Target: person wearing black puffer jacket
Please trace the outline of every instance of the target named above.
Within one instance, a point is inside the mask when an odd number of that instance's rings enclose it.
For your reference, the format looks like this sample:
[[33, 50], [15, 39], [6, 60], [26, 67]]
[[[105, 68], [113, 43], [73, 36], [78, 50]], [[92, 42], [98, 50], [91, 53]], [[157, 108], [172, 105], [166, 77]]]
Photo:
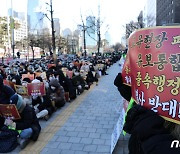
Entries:
[[128, 133], [131, 134], [129, 141], [128, 147], [129, 149], [129, 154], [162, 154], [180, 154], [180, 147], [176, 148], [176, 147], [171, 148], [171, 145], [174, 140], [180, 140], [180, 125], [167, 121], [153, 111], [145, 108], [139, 105], [135, 105], [128, 111], [125, 124], [123, 129]]
[[[133, 102], [133, 106], [127, 113], [123, 130], [130, 134], [131, 134], [128, 145], [129, 153], [130, 154], [161, 154], [159, 153], [166, 154], [180, 154], [180, 147], [178, 148], [171, 148], [171, 145], [174, 140], [179, 140], [180, 142], [180, 125], [170, 122], [164, 119], [156, 113], [153, 111], [145, 108]], [[131, 87], [124, 84], [122, 78], [121, 73], [119, 73], [116, 77], [114, 81], [114, 84], [118, 89], [122, 97], [128, 101], [130, 101], [132, 95], [131, 92]]]

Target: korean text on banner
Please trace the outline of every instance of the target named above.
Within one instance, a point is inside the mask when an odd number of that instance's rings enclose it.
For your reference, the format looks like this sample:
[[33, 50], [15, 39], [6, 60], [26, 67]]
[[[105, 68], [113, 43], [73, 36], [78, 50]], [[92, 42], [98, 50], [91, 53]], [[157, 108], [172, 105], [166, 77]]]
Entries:
[[41, 83], [33, 83], [27, 84], [27, 87], [28, 95], [33, 96], [41, 96], [45, 95], [45, 86], [43, 82], [39, 82]]
[[4, 116], [5, 117], [13, 117], [13, 119], [16, 119], [14, 120], [19, 119], [21, 118], [17, 109], [15, 105], [16, 104], [0, 104], [0, 115]]
[[138, 104], [140, 104], [156, 112], [167, 120], [180, 124], [180, 62], [180, 27], [173, 26], [157, 27], [139, 30], [132, 34], [129, 39], [129, 50], [128, 50], [131, 74], [131, 78], [132, 96]]

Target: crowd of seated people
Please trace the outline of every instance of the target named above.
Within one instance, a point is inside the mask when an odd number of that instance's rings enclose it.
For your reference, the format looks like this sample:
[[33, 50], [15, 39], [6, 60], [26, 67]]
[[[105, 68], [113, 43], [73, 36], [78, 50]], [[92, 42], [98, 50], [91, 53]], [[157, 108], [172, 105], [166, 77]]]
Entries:
[[[23, 150], [30, 140], [36, 141], [37, 140], [41, 130], [41, 127], [39, 123], [39, 119], [48, 120], [51, 116], [57, 110], [61, 108], [68, 102], [72, 102], [76, 97], [84, 92], [84, 90], [88, 90], [93, 83], [97, 83], [95, 84], [98, 85], [98, 81], [101, 75], [107, 75], [106, 71], [108, 67], [109, 67], [118, 60], [120, 55], [114, 54], [112, 57], [98, 56], [92, 56], [84, 58], [81, 58], [77, 56], [71, 57], [67, 55], [62, 56], [56, 60], [56, 62], [50, 59], [44, 59], [25, 61], [23, 62], [17, 61], [7, 64], [1, 64], [0, 69], [0, 104], [15, 104], [18, 111], [20, 115], [21, 119], [15, 120], [11, 118], [7, 118], [0, 115], [0, 129], [4, 130], [6, 126], [8, 129], [12, 129], [18, 132], [17, 142]], [[18, 85], [19, 86], [27, 88], [29, 84], [38, 84], [43, 82], [44, 90], [44, 94], [39, 93], [25, 94], [21, 94], [17, 89]], [[0, 152], [3, 152], [1, 145], [0, 146]]]

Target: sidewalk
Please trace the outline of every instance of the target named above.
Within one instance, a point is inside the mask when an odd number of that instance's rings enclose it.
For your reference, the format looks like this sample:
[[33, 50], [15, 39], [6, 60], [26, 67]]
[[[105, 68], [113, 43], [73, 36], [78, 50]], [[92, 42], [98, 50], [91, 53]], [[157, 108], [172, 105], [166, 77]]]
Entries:
[[[40, 122], [43, 129], [38, 139], [38, 141], [30, 143], [24, 150], [20, 150], [19, 147], [11, 153], [39, 153], [46, 154], [44, 153], [61, 154], [97, 154], [110, 154], [111, 139], [111, 135], [113, 131], [115, 125], [119, 117], [119, 115], [115, 109], [121, 104], [121, 97], [117, 89], [113, 84], [115, 77], [121, 69], [116, 62], [107, 72], [109, 75], [101, 77], [100, 81], [98, 86], [93, 85], [90, 90], [86, 91], [81, 95], [76, 98], [72, 103], [66, 103], [66, 106], [62, 109], [57, 111], [47, 122], [43, 121]], [[128, 135], [124, 137], [122, 135], [114, 151], [114, 154], [127, 154]]]

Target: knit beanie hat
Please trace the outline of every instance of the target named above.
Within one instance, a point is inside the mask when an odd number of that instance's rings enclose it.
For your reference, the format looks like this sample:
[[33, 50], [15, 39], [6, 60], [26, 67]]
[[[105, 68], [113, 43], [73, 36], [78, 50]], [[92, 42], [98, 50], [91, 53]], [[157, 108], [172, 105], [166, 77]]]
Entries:
[[11, 96], [10, 100], [10, 104], [15, 104], [18, 110], [20, 110], [20, 109], [23, 104], [23, 99], [21, 95], [15, 94]]

